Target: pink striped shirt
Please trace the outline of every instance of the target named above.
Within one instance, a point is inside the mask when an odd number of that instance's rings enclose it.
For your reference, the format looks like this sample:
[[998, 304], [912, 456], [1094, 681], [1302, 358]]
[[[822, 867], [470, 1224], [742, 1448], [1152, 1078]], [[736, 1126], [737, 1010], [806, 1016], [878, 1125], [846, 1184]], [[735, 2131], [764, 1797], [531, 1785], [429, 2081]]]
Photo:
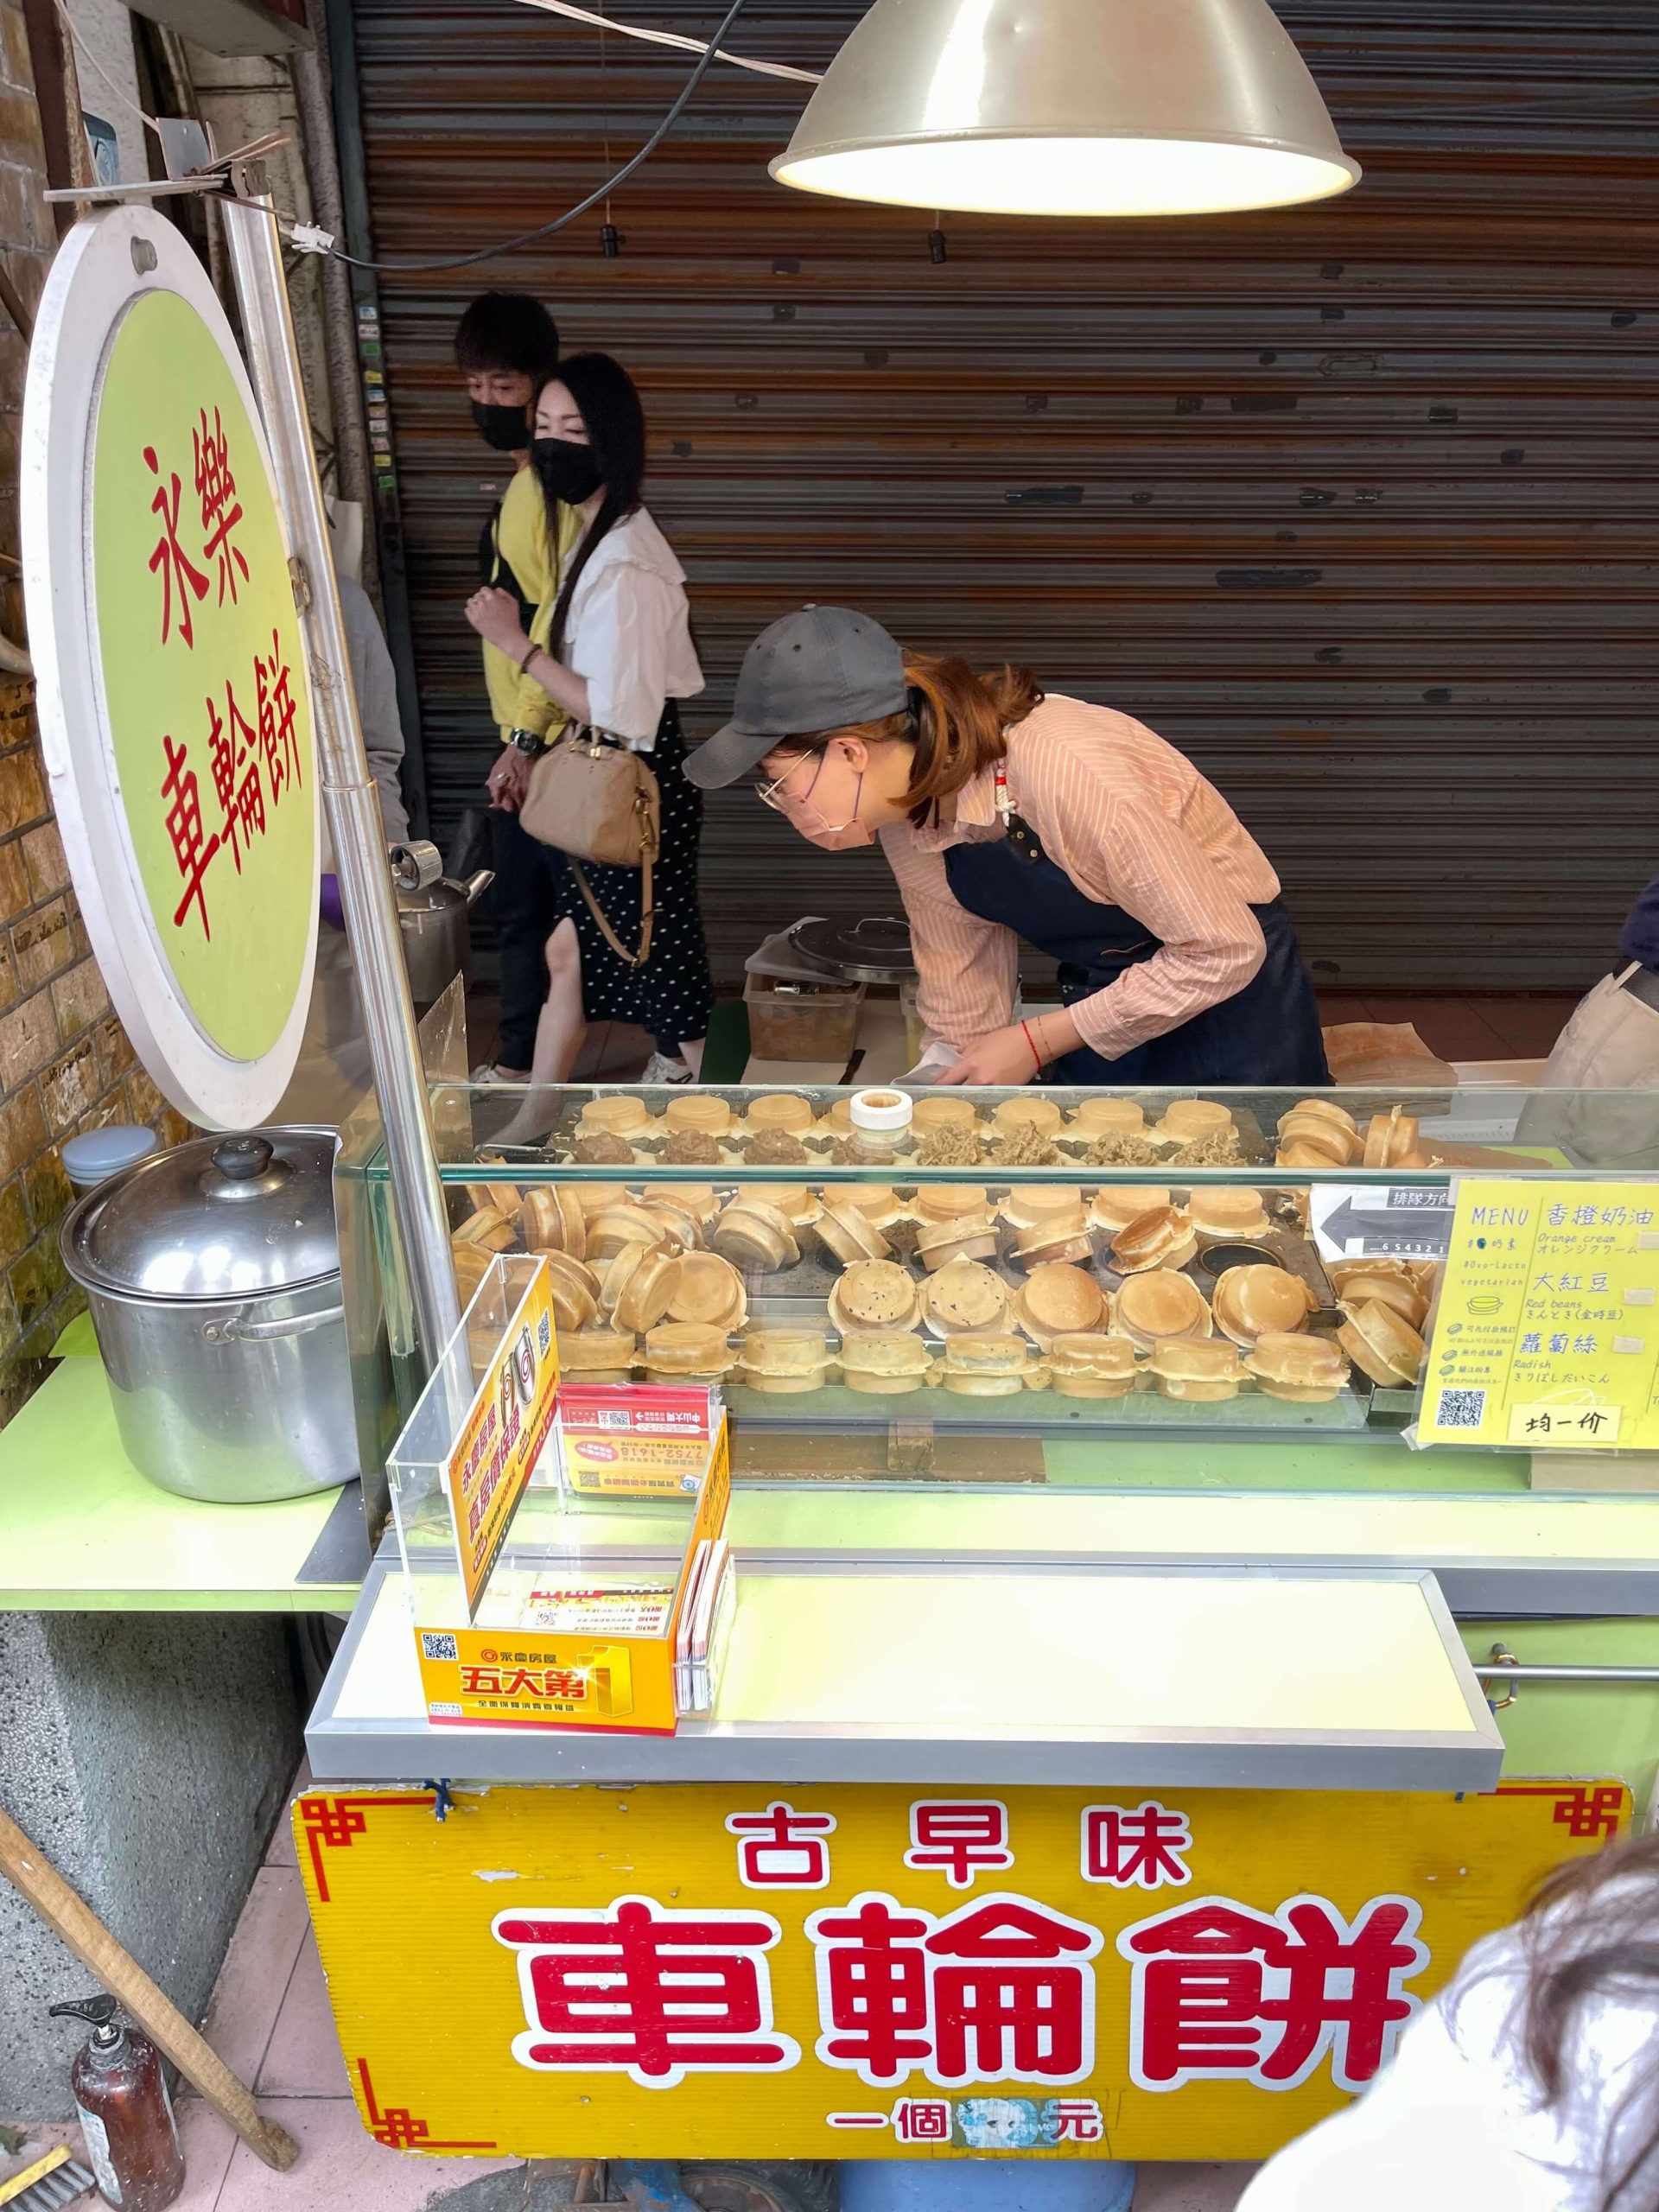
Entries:
[[[1278, 897], [1276, 874], [1223, 798], [1183, 754], [1129, 715], [1053, 694], [1009, 733], [1007, 772], [1012, 806], [1036, 831], [1046, 853], [1090, 899], [1124, 909], [1160, 941], [1162, 949], [1071, 1009], [1084, 1042], [1109, 1061], [1236, 994], [1255, 977], [1265, 956], [1264, 937], [1250, 908]], [[918, 1008], [931, 1034], [961, 1048], [1013, 1020], [1020, 942], [1013, 931], [968, 913], [949, 890], [943, 853], [954, 844], [1001, 837], [993, 770], [984, 770], [957, 794], [954, 822], [918, 830], [905, 822], [880, 832], [909, 918], [921, 982]]]

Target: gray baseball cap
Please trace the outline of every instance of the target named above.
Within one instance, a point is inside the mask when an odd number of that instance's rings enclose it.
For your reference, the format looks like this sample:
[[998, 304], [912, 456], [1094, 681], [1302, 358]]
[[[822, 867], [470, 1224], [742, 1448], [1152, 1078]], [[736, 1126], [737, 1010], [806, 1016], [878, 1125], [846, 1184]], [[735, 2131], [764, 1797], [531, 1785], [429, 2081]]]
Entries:
[[782, 741], [872, 721], [905, 710], [908, 690], [900, 647], [887, 632], [870, 617], [842, 607], [810, 606], [772, 624], [747, 650], [735, 687], [734, 719], [688, 757], [683, 770], [690, 781], [704, 789], [723, 788], [740, 779]]

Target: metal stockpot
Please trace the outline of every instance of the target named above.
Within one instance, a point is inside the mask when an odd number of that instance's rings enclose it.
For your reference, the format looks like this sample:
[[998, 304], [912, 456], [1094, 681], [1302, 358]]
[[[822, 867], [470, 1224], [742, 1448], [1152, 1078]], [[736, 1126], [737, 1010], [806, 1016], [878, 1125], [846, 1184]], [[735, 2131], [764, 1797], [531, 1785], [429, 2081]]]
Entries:
[[197, 1500], [264, 1502], [339, 1486], [357, 1477], [356, 1440], [332, 1189], [334, 1132], [308, 1126], [202, 1139], [148, 1159], [91, 1191], [65, 1218], [60, 1243], [67, 1269], [86, 1288], [124, 1447], [138, 1470], [162, 1488]]
[[470, 914], [480, 896], [494, 880], [493, 871], [481, 868], [462, 883], [444, 876], [436, 848], [421, 841], [391, 848], [391, 862], [398, 908], [400, 934], [412, 997], [419, 1007], [435, 1003], [458, 972], [469, 988], [472, 979]]

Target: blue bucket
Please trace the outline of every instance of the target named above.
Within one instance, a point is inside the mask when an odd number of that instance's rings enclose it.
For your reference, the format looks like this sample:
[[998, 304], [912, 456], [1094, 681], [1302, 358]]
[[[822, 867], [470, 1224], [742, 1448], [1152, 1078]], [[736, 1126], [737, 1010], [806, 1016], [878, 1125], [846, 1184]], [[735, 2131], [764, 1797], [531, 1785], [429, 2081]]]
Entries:
[[993, 2158], [848, 2162], [840, 2166], [840, 2212], [1129, 2212], [1137, 2171], [1133, 2164], [1101, 2160], [1033, 2161]]

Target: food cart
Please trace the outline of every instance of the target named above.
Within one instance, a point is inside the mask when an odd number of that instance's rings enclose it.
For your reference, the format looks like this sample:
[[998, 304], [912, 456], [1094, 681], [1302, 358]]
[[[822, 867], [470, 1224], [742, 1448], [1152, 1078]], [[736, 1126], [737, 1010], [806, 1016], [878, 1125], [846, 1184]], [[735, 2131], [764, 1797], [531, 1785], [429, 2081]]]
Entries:
[[[1515, 1141], [1522, 1096], [1483, 1087], [1402, 1096], [1216, 1092], [1206, 1101], [1061, 1090], [918, 1094], [909, 1126], [871, 1147], [845, 1091], [566, 1090], [544, 1145], [503, 1148], [503, 1094], [437, 1082], [431, 1095], [463, 1284], [481, 1283], [439, 1428], [415, 1422], [392, 1461], [396, 1510], [309, 1726], [315, 1788], [295, 1811], [300, 1856], [354, 2093], [377, 2139], [418, 2152], [822, 2158], [1262, 2157], [1360, 2088], [1473, 1939], [1516, 1916], [1544, 1871], [1623, 1832], [1649, 1796], [1659, 1757], [1659, 1502], [1649, 1485], [1659, 1197]], [[479, 1325], [499, 1276], [540, 1257], [571, 1409], [528, 1480], [474, 1606], [457, 1597], [454, 1522], [435, 1466], [498, 1335]], [[706, 1710], [629, 1710], [556, 1600], [603, 1605], [591, 1643], [618, 1632], [618, 1592], [672, 1610], [723, 1424], [731, 1495], [702, 1532], [729, 1546], [734, 1597]], [[380, 1224], [346, 1249], [389, 1251], [386, 1167], [371, 1141], [341, 1170], [340, 1216]], [[701, 1402], [709, 1417], [676, 1458], [637, 1446], [653, 1395]], [[378, 1310], [385, 1275], [347, 1291]]]

